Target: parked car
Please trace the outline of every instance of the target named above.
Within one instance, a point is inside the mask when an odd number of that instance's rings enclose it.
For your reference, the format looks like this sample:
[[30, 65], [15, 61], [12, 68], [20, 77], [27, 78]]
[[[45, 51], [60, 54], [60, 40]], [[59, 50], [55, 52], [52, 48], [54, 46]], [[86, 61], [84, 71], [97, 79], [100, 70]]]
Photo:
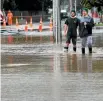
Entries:
[[68, 18], [68, 14], [66, 10], [61, 10], [61, 20], [67, 18]]

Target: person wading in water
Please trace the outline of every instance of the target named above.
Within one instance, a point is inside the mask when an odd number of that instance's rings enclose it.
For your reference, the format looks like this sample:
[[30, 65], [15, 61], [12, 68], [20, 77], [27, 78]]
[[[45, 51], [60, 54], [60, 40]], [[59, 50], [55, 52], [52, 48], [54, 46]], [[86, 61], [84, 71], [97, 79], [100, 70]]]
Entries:
[[75, 10], [72, 10], [71, 12], [71, 16], [67, 18], [67, 20], [65, 22], [64, 28], [64, 32], [66, 36], [67, 40], [66, 41], [66, 46], [64, 47], [64, 51], [68, 52], [69, 45], [71, 42], [72, 39], [73, 48], [73, 52], [74, 50], [76, 53], [76, 48], [77, 34], [77, 28], [79, 24], [79, 20], [76, 16], [76, 14]]
[[92, 53], [92, 28], [94, 27], [94, 23], [93, 18], [88, 15], [88, 9], [87, 8], [83, 8], [82, 13], [82, 17], [80, 18], [79, 31], [79, 35], [82, 40], [82, 54], [85, 54], [85, 50], [86, 44], [88, 45], [89, 53]]

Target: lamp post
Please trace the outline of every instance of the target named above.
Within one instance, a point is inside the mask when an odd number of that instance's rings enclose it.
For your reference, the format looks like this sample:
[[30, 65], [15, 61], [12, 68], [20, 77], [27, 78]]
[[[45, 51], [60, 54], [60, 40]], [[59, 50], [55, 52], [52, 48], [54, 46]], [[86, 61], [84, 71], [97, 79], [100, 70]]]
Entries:
[[75, 10], [76, 12], [77, 1], [75, 0]]
[[44, 17], [44, 4], [45, 0], [43, 0], [42, 3], [42, 20]]
[[60, 44], [62, 41], [61, 27], [61, 23], [60, 14], [60, 0], [53, 0], [53, 34], [55, 38], [56, 44]]
[[4, 0], [1, 0], [1, 10], [3, 10], [3, 6]]
[[73, 7], [72, 6], [72, 0], [69, 0], [70, 11], [70, 13]]

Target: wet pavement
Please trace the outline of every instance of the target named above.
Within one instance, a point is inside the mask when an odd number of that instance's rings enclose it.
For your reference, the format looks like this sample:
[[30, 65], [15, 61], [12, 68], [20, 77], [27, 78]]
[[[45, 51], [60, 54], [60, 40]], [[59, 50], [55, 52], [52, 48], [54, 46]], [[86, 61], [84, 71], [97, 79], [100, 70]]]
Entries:
[[86, 49], [86, 54], [85, 56], [81, 54], [81, 49], [80, 38], [78, 38], [77, 43], [77, 51], [75, 54], [72, 50], [72, 45], [70, 45], [70, 49], [67, 53], [63, 52], [63, 47], [65, 43], [65, 38], [63, 35], [63, 41], [61, 45], [55, 45], [54, 40], [52, 34], [44, 36], [25, 35], [18, 34], [14, 35], [1, 35], [1, 101], [103, 101], [103, 33], [95, 33], [93, 36], [93, 53], [92, 55], [88, 54], [88, 49]]

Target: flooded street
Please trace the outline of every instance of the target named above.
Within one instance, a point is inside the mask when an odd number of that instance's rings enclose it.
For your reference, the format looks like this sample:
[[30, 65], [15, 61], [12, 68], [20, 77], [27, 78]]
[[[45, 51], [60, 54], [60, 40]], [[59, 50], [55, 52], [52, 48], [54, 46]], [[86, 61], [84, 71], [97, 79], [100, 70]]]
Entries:
[[86, 47], [86, 54], [85, 56], [81, 54], [81, 46], [80, 42], [81, 42], [80, 38], [78, 38], [77, 43], [77, 51], [75, 54], [72, 50], [72, 45], [70, 45], [70, 49], [69, 49], [68, 53], [63, 52], [63, 47], [65, 43], [65, 37], [63, 36], [62, 38], [63, 40], [61, 45], [55, 45], [52, 33], [49, 35], [47, 31], [46, 33], [48, 34], [42, 36], [40, 35], [36, 35], [36, 36], [32, 34], [28, 35], [24, 34], [5, 35], [1, 35], [1, 100], [4, 101], [102, 101], [103, 99], [103, 33], [95, 33], [93, 36], [93, 54], [91, 55], [88, 54], [88, 50]]

